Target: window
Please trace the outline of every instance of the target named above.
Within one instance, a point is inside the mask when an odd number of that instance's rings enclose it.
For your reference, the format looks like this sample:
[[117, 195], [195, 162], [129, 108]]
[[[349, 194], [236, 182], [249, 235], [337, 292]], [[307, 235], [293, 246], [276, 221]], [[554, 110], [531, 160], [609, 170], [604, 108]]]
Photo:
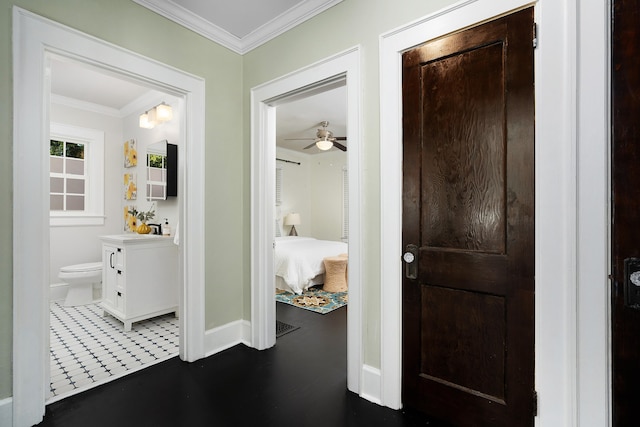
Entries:
[[51, 123], [49, 149], [50, 165], [50, 225], [56, 226], [71, 225], [104, 225], [104, 132], [60, 124]]
[[167, 172], [167, 165], [166, 167], [167, 156], [162, 154], [148, 153], [147, 158], [147, 200], [166, 200], [167, 180], [166, 176]]
[[85, 152], [85, 144], [79, 143], [55, 140], [50, 140], [50, 210], [67, 212], [72, 211], [84, 211], [85, 207], [85, 183], [87, 180], [85, 162], [84, 158]]

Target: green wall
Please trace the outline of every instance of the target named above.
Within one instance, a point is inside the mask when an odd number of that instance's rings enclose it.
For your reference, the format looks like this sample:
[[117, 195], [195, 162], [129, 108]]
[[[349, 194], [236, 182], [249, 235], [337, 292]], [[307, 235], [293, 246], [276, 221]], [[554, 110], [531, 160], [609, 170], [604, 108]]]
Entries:
[[206, 283], [206, 330], [240, 319], [243, 315], [242, 289], [249, 286], [249, 249], [243, 246], [243, 236], [249, 232], [243, 219], [243, 212], [247, 211], [242, 194], [245, 189], [243, 167], [244, 154], [242, 132], [242, 57], [128, 0], [0, 0], [0, 149], [5, 155], [0, 157], [0, 398], [12, 396], [11, 364], [12, 352], [12, 154], [12, 9], [14, 5], [206, 79], [205, 207]]
[[206, 169], [205, 184], [206, 330], [241, 318], [250, 319], [250, 101], [251, 88], [356, 45], [361, 45], [363, 95], [362, 128], [363, 162], [362, 166], [363, 232], [363, 269], [365, 332], [365, 364], [380, 366], [380, 280], [378, 275], [380, 244], [379, 108], [378, 43], [380, 34], [414, 20], [454, 2], [453, 0], [347, 0], [242, 57], [127, 0], [0, 0], [0, 148], [5, 155], [0, 158], [0, 399], [11, 396], [12, 259], [12, 83], [11, 14], [14, 5], [204, 78], [206, 82]]
[[[362, 260], [363, 307], [364, 323], [364, 363], [376, 367], [380, 366], [380, 284], [379, 270], [380, 248], [380, 215], [379, 100], [379, 35], [422, 17], [453, 3], [453, 0], [345, 0], [311, 20], [302, 24], [264, 45], [244, 55], [243, 59], [244, 79], [244, 131], [245, 147], [250, 145], [250, 91], [254, 87], [357, 45], [361, 47], [362, 91], [362, 132], [361, 137], [362, 157], [362, 181], [361, 186], [363, 204], [361, 221], [363, 241]], [[250, 290], [245, 289], [245, 313], [250, 313]], [[246, 183], [245, 205], [250, 206], [249, 183]], [[250, 164], [250, 149], [244, 152], [246, 166]], [[244, 244], [248, 247], [250, 242], [247, 234]], [[249, 228], [248, 216], [244, 227]]]

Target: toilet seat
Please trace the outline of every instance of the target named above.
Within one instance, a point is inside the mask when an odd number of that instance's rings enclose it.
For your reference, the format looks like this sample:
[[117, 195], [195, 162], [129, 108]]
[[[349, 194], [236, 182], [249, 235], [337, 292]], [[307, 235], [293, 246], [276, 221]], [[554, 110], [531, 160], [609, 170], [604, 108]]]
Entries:
[[59, 271], [59, 277], [61, 280], [76, 279], [97, 278], [101, 278], [102, 262], [92, 262], [61, 267]]
[[85, 263], [66, 266], [60, 268], [60, 272], [69, 273], [94, 271], [102, 269], [102, 262], [91, 262], [89, 263]]

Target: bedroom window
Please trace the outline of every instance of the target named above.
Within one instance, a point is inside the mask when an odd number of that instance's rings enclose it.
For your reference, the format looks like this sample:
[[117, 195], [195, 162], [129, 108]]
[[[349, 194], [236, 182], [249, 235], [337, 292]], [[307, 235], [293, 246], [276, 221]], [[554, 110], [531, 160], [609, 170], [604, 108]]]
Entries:
[[349, 231], [349, 217], [348, 213], [349, 209], [349, 200], [348, 177], [348, 169], [345, 167], [342, 172], [342, 196], [343, 200], [342, 215], [342, 241], [348, 241]]
[[104, 225], [104, 132], [60, 124], [51, 123], [49, 148], [50, 156], [49, 177], [50, 195], [50, 226]]

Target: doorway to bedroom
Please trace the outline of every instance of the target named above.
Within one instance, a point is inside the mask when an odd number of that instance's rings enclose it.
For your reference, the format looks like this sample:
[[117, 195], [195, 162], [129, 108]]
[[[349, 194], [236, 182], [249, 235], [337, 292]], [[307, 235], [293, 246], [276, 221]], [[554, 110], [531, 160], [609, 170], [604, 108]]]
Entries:
[[288, 330], [279, 317], [281, 305], [285, 304], [322, 315], [345, 307], [348, 302], [348, 234], [349, 230], [348, 205], [349, 188], [348, 183], [348, 147], [346, 115], [346, 80], [341, 79], [306, 92], [303, 96], [283, 100], [276, 108], [275, 195], [274, 265], [277, 308], [276, 323], [276, 338]]
[[[295, 149], [285, 153], [293, 157], [279, 157], [284, 152], [276, 145], [278, 121], [287, 105], [314, 96], [329, 96], [333, 89], [343, 88], [345, 107], [344, 133], [334, 130], [340, 119], [326, 116], [334, 109], [330, 101], [315, 102], [327, 109], [318, 113], [326, 117], [308, 117], [306, 127], [301, 127], [298, 134], [286, 138], [300, 150], [299, 157], [314, 160], [315, 167], [327, 166], [340, 171], [348, 180], [348, 193], [340, 189], [348, 204], [346, 211], [333, 215], [339, 218], [338, 234], [333, 237], [317, 239], [346, 244], [347, 252], [340, 249], [335, 253], [338, 275], [342, 274], [348, 289], [348, 314], [346, 318], [347, 388], [354, 393], [361, 393], [362, 357], [362, 324], [360, 255], [362, 243], [358, 219], [360, 214], [360, 111], [361, 107], [360, 58], [359, 47], [354, 47], [282, 77], [251, 89], [252, 109], [251, 133], [252, 137], [252, 213], [251, 300], [251, 326], [252, 346], [260, 350], [272, 347], [276, 341], [276, 284], [274, 243], [278, 232], [286, 239], [294, 227], [298, 240], [311, 230], [310, 218], [305, 219], [301, 212], [285, 210], [285, 200], [276, 207], [276, 170], [284, 164], [291, 168], [298, 168]], [[319, 155], [306, 154], [307, 150], [318, 149], [317, 142], [323, 139], [331, 145], [330, 150], [346, 153], [346, 167], [343, 171], [335, 161], [325, 163]], [[348, 239], [342, 240], [342, 215], [347, 217]], [[308, 208], [308, 216], [318, 213], [321, 208], [314, 209]], [[311, 183], [303, 197], [310, 199]], [[323, 183], [328, 186], [329, 178]], [[339, 143], [346, 151], [340, 150]]]

